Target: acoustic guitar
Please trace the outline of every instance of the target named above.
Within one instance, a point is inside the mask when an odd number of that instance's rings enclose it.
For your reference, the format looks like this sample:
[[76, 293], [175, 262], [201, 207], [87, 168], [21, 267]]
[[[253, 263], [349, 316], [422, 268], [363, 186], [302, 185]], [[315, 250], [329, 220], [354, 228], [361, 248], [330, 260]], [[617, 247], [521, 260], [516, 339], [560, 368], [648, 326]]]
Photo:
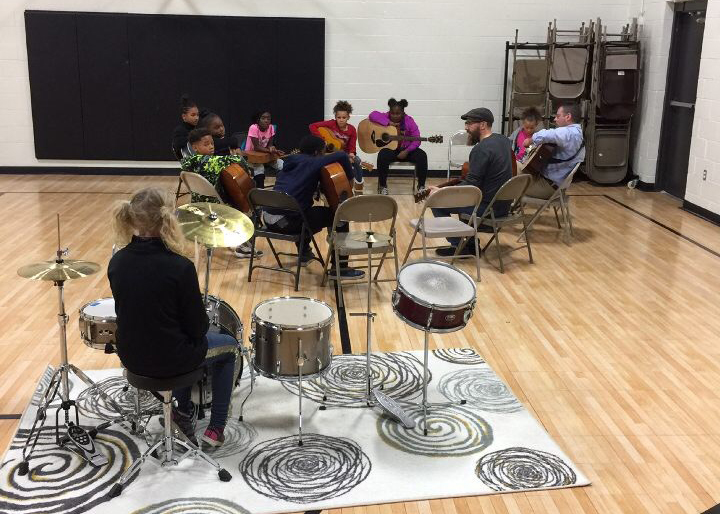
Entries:
[[238, 163], [233, 163], [220, 172], [220, 179], [223, 186], [232, 203], [232, 206], [245, 213], [250, 212], [250, 206], [248, 200], [249, 191], [255, 187], [255, 183], [248, 173]]
[[518, 166], [518, 172], [530, 174], [534, 176], [539, 176], [548, 164], [557, 145], [544, 143], [546, 144], [532, 145], [527, 148], [523, 159]]
[[248, 162], [252, 164], [265, 164], [276, 161], [279, 158], [287, 157], [287, 156], [299, 153], [299, 150], [296, 149], [288, 153], [282, 152], [281, 151], [277, 153], [261, 152], [253, 150], [251, 151], [243, 151], [241, 152]]
[[329, 206], [334, 213], [342, 202], [353, 196], [352, 187], [343, 167], [338, 163], [332, 163], [322, 168], [321, 173], [320, 188], [327, 200]]
[[[319, 127], [318, 130], [320, 136], [326, 144], [326, 153], [331, 153], [337, 151], [345, 151], [346, 141], [336, 137], [334, 132], [330, 129], [326, 127]], [[375, 168], [372, 163], [361, 161], [360, 166], [366, 171], [371, 171]]]
[[432, 143], [443, 143], [443, 136], [439, 135], [427, 137], [422, 137], [399, 135], [397, 127], [391, 126], [383, 126], [372, 122], [368, 119], [364, 119], [358, 126], [358, 142], [361, 149], [367, 153], [376, 153], [385, 148], [393, 150], [397, 149], [400, 141], [424, 141]]

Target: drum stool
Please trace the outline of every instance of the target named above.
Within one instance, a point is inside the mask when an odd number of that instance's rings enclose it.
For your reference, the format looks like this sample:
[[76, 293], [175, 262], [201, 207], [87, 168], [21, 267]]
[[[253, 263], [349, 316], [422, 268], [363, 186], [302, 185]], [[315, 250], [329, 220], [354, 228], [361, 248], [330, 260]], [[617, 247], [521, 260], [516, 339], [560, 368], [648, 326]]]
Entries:
[[[162, 467], [174, 466], [187, 457], [200, 457], [216, 469], [220, 480], [224, 482], [230, 481], [232, 476], [213, 459], [191, 443], [182, 439], [175, 438], [173, 434], [172, 412], [172, 390], [190, 386], [196, 383], [202, 378], [203, 368], [201, 367], [186, 374], [168, 378], [154, 378], [137, 375], [128, 370], [126, 373], [128, 382], [137, 389], [157, 392], [163, 397], [164, 432], [163, 437], [145, 451], [121, 476], [108, 493], [109, 498], [113, 498], [120, 495], [126, 482], [138, 472], [148, 457], [156, 458]], [[186, 451], [178, 459], [174, 458], [174, 444], [183, 447]], [[161, 454], [162, 458], [155, 457], [156, 449]]]

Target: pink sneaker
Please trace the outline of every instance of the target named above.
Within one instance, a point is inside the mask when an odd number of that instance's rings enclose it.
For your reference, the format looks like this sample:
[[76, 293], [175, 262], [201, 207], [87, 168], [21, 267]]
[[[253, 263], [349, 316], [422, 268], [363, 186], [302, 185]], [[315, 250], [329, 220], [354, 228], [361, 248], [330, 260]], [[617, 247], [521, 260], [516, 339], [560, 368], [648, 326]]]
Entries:
[[224, 433], [224, 429], [216, 427], [208, 427], [204, 432], [201, 438], [203, 442], [204, 442], [211, 446], [215, 447], [219, 447], [223, 444], [225, 440]]

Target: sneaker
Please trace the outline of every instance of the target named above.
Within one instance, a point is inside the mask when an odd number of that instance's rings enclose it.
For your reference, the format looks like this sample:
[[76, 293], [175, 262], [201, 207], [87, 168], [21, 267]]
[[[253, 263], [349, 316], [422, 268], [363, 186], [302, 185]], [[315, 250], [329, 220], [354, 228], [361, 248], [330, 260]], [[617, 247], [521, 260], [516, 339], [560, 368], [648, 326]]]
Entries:
[[193, 444], [197, 445], [197, 439], [195, 435], [196, 422], [198, 410], [197, 406], [191, 402], [191, 412], [190, 414], [179, 411], [176, 407], [172, 406], [172, 421], [178, 428]]
[[[242, 259], [246, 258], [250, 258], [251, 254], [251, 245], [247, 243], [243, 243], [243, 244], [239, 246], [233, 250], [235, 257]], [[254, 258], [258, 258], [262, 257], [263, 253], [261, 250], [256, 249], [255, 252]]]
[[[353, 268], [340, 268], [340, 279], [354, 279], [363, 278], [365, 275], [365, 271]], [[336, 277], [336, 269], [332, 269], [328, 271], [328, 278], [333, 281]]]
[[360, 182], [354, 181], [353, 190], [354, 194], [357, 195], [361, 195], [363, 194], [364, 186], [364, 182]]
[[[435, 251], [436, 255], [446, 257], [451, 257], [455, 255], [456, 249], [455, 245], [449, 247], [437, 248]], [[462, 251], [457, 255], [475, 255], [475, 250], [472, 244], [466, 244]]]
[[201, 435], [201, 440], [211, 446], [216, 448], [222, 446], [225, 440], [223, 428], [209, 426], [204, 432], [202, 436]]
[[381, 187], [379, 186], [377, 190], [377, 194], [384, 195], [389, 195], [389, 192], [387, 187]]
[[421, 194], [425, 192], [427, 189], [428, 188], [424, 185], [419, 185], [417, 188], [417, 194]]

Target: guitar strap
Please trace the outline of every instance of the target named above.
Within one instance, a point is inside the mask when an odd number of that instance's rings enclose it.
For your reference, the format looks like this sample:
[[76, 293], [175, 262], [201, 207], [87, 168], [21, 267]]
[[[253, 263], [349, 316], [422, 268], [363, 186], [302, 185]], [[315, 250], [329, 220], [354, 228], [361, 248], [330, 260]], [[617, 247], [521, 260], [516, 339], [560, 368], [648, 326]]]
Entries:
[[580, 152], [585, 146], [584, 140], [581, 145], [575, 153], [575, 154], [570, 157], [566, 159], [560, 159], [552, 158], [548, 159], [547, 164], [554, 164], [567, 162], [571, 161], [577, 157], [577, 156]]

